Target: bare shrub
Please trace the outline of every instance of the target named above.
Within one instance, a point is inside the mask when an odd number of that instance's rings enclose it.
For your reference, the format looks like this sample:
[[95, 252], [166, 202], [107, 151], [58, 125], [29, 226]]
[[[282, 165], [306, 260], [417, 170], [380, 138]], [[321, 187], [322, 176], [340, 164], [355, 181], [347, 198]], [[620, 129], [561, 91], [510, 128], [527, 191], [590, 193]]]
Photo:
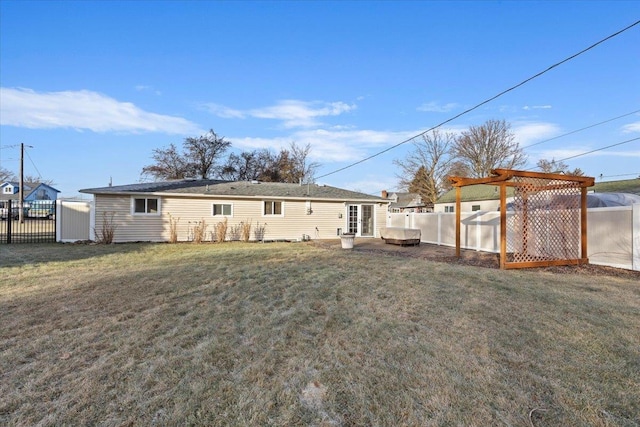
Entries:
[[170, 236], [169, 239], [170, 243], [176, 243], [178, 240], [177, 225], [179, 221], [179, 218], [172, 217], [170, 213], [169, 216], [169, 232]]
[[193, 228], [193, 242], [198, 244], [203, 242], [205, 239], [206, 232], [207, 226], [206, 222], [204, 220], [197, 222]]
[[116, 223], [115, 225], [114, 220], [115, 212], [103, 212], [101, 225], [99, 229], [94, 228], [94, 234], [96, 235], [96, 239], [97, 243], [108, 244], [113, 243], [116, 227], [117, 229]]
[[250, 220], [246, 222], [241, 222], [242, 229], [241, 234], [241, 240], [244, 242], [248, 242], [250, 238], [251, 232], [251, 222]]
[[261, 226], [259, 222], [257, 222], [254, 231], [254, 237], [256, 241], [263, 241], [264, 239], [267, 224], [265, 223]]
[[234, 241], [239, 241], [241, 237], [242, 229], [242, 223], [229, 227], [228, 232], [229, 236], [229, 240]]
[[224, 220], [225, 221], [221, 221], [216, 224], [214, 233], [213, 231], [212, 234], [212, 241], [214, 241], [220, 243], [224, 242], [226, 238], [227, 231], [228, 225], [228, 221], [226, 217]]

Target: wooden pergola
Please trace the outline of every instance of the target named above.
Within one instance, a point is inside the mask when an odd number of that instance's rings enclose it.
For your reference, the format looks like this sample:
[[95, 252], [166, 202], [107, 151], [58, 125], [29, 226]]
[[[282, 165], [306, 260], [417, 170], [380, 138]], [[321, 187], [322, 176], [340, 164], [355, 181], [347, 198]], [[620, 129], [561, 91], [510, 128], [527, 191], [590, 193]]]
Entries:
[[[491, 177], [481, 178], [449, 177], [456, 190], [456, 256], [460, 257], [461, 209], [461, 188], [465, 186], [484, 184], [500, 186], [500, 269], [538, 267], [542, 266], [587, 264], [587, 188], [594, 185], [594, 177], [575, 176], [560, 174], [542, 173], [505, 169], [494, 169]], [[507, 187], [514, 187], [514, 201], [508, 205], [506, 199]], [[507, 214], [508, 207], [511, 213]]]

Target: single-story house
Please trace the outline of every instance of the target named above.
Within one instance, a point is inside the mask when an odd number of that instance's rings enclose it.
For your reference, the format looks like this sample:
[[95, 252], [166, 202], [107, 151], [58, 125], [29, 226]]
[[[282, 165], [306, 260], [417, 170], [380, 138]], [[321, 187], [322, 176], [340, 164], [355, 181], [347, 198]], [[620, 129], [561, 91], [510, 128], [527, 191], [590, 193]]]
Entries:
[[[23, 190], [24, 202], [30, 202], [38, 200], [51, 200], [55, 201], [57, 199], [57, 195], [60, 191], [44, 183], [34, 182], [36, 183], [29, 183], [25, 182]], [[5, 182], [0, 185], [0, 200], [19, 200], [19, 192], [20, 186], [18, 182]]]
[[[461, 212], [484, 211], [497, 211], [500, 205], [499, 187], [494, 185], [482, 184], [461, 187]], [[456, 200], [456, 189], [454, 188], [441, 196], [434, 205], [434, 212], [442, 212], [451, 213], [455, 212]], [[513, 201], [513, 188], [507, 186], [507, 202]]]
[[[483, 184], [461, 187], [461, 212], [484, 211], [495, 211], [499, 210], [500, 203], [499, 190], [498, 186]], [[592, 187], [588, 187], [588, 194], [603, 193], [624, 193], [640, 195], [640, 178], [635, 179], [601, 182], [597, 183]], [[452, 189], [441, 196], [435, 204], [434, 209], [435, 212], [454, 212], [456, 203], [456, 190]], [[513, 187], [507, 187], [507, 204], [513, 201]]]
[[390, 201], [389, 208], [388, 207], [390, 213], [412, 212], [418, 213], [425, 212], [433, 212], [433, 204], [424, 202], [419, 194], [406, 192], [397, 192], [389, 193], [384, 189], [381, 194], [381, 197]]
[[[325, 185], [276, 183], [255, 181], [179, 180], [85, 189], [79, 191], [94, 196], [95, 231], [98, 236], [105, 219], [113, 225], [115, 242], [150, 241], [171, 241], [171, 228], [177, 229], [178, 241], [191, 241], [194, 227], [204, 225], [206, 229], [205, 240], [212, 240], [218, 223], [227, 221], [228, 228], [239, 227], [241, 223], [252, 225], [250, 240], [283, 240], [336, 239], [341, 233], [351, 232], [360, 237], [379, 237], [379, 228], [385, 226], [388, 201], [378, 197]], [[254, 233], [260, 228], [264, 228], [261, 236]]]

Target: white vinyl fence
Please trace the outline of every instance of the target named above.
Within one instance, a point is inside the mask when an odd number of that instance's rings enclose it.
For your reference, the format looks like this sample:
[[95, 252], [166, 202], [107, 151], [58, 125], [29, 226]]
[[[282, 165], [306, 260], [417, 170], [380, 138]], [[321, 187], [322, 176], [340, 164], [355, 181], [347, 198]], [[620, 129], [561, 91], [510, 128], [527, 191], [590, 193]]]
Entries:
[[[589, 263], [633, 270], [640, 270], [640, 203], [624, 207], [596, 208], [588, 209], [587, 224], [587, 249]], [[387, 226], [394, 227], [415, 228], [421, 230], [421, 242], [455, 247], [455, 213], [436, 213], [390, 213], [387, 217]], [[495, 211], [461, 212], [461, 248], [498, 253], [500, 252], [500, 213]]]
[[93, 216], [92, 202], [84, 201], [79, 201], [57, 200], [56, 233], [56, 242], [72, 242], [90, 240], [94, 240], [93, 229], [95, 226]]

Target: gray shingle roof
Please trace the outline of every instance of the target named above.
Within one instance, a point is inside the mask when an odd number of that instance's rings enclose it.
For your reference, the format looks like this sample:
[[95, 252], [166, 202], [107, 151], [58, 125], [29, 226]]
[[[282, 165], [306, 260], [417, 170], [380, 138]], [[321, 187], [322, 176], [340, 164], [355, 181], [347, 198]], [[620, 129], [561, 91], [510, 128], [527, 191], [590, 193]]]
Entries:
[[156, 182], [86, 189], [80, 190], [81, 193], [94, 194], [120, 194], [165, 193], [172, 194], [222, 196], [290, 198], [356, 200], [385, 201], [382, 198], [366, 194], [324, 185], [310, 184], [296, 184], [248, 181], [195, 180], [182, 180], [180, 181]]
[[416, 193], [398, 192], [392, 193], [397, 195], [397, 201], [390, 204], [391, 208], [407, 208], [426, 207], [425, 203], [421, 200], [419, 195]]

